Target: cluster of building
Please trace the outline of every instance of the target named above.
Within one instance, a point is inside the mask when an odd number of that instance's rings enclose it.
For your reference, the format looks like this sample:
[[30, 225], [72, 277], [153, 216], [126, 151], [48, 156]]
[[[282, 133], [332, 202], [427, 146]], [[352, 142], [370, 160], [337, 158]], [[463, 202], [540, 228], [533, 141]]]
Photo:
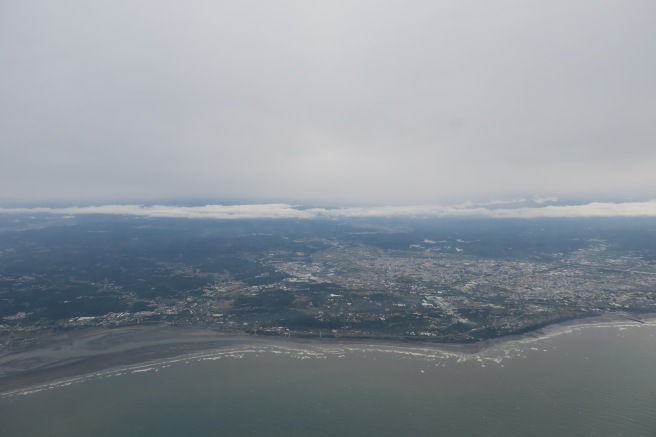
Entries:
[[[538, 259], [491, 259], [468, 255], [465, 241], [457, 253], [445, 253], [428, 240], [430, 244], [414, 244], [406, 249], [387, 250], [359, 244], [333, 243], [329, 248], [310, 253], [282, 251], [264, 254], [258, 260], [267, 273], [258, 272], [257, 277], [236, 279], [229, 274], [209, 274], [191, 266], [183, 268], [175, 274], [201, 275], [210, 282], [198, 290], [184, 290], [173, 296], [148, 299], [110, 284], [103, 284], [106, 290], [122, 294], [123, 299], [145, 302], [147, 309], [142, 311], [110, 312], [100, 315], [83, 315], [50, 322], [59, 329], [157, 322], [208, 327], [229, 332], [245, 332], [261, 335], [391, 338], [396, 339], [428, 339], [440, 341], [473, 341], [516, 333], [528, 332], [557, 321], [615, 311], [648, 311], [656, 308], [656, 267], [631, 253], [618, 256], [607, 250], [603, 241], [591, 241], [588, 247], [568, 254], [557, 253]], [[27, 312], [4, 317], [0, 326], [9, 340], [36, 328], [20, 324]]]

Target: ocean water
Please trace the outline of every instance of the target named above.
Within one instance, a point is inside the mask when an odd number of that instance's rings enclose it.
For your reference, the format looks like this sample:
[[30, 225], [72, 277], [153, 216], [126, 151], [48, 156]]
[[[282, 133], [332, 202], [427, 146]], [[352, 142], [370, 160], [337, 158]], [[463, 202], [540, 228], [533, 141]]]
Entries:
[[549, 330], [539, 339], [529, 338], [499, 343], [475, 354], [427, 347], [399, 347], [379, 345], [344, 345], [275, 341], [264, 343], [236, 345], [177, 358], [107, 370], [0, 395], [0, 436], [168, 436], [193, 435], [240, 436], [402, 436], [656, 436], [656, 322], [588, 325]]

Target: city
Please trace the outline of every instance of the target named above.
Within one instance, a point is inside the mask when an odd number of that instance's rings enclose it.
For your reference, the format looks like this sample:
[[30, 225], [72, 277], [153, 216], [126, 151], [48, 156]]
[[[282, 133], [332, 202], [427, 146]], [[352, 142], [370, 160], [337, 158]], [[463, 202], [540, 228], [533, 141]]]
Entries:
[[214, 329], [222, 332], [312, 338], [374, 339], [452, 343], [473, 342], [516, 334], [539, 335], [539, 328], [558, 322], [615, 312], [639, 320], [638, 314], [656, 310], [656, 264], [651, 243], [653, 223], [636, 233], [633, 223], [622, 221], [585, 223], [574, 221], [486, 220], [487, 236], [481, 236], [480, 223], [431, 220], [325, 221], [274, 221], [196, 222], [192, 220], [78, 219], [61, 223], [45, 216], [41, 226], [5, 230], [2, 235], [0, 294], [3, 303], [0, 336], [5, 351], [25, 347], [42, 335], [64, 330], [157, 323]]

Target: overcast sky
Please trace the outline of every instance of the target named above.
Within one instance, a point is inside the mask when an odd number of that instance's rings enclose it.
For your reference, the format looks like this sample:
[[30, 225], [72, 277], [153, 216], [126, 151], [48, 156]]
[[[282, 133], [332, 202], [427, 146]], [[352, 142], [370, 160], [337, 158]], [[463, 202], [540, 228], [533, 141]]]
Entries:
[[295, 1], [132, 1], [48, 1], [0, 0], [0, 206], [202, 201], [251, 203], [274, 202], [337, 206], [432, 204], [533, 195], [598, 200], [656, 198], [656, 4], [653, 0], [501, 1], [410, 1], [367, 0]]

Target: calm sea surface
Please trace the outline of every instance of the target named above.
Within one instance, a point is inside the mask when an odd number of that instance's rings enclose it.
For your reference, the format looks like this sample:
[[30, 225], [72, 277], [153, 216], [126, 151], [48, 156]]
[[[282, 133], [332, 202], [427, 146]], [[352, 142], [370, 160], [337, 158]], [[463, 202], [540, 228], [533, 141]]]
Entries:
[[270, 435], [291, 436], [402, 436], [656, 436], [656, 324], [651, 322], [640, 325], [631, 323], [569, 328], [549, 331], [541, 338], [500, 343], [476, 354], [412, 347], [303, 344], [278, 342], [237, 346], [152, 363], [118, 368], [0, 396], [0, 436], [177, 436], [181, 435], [254, 436]]

